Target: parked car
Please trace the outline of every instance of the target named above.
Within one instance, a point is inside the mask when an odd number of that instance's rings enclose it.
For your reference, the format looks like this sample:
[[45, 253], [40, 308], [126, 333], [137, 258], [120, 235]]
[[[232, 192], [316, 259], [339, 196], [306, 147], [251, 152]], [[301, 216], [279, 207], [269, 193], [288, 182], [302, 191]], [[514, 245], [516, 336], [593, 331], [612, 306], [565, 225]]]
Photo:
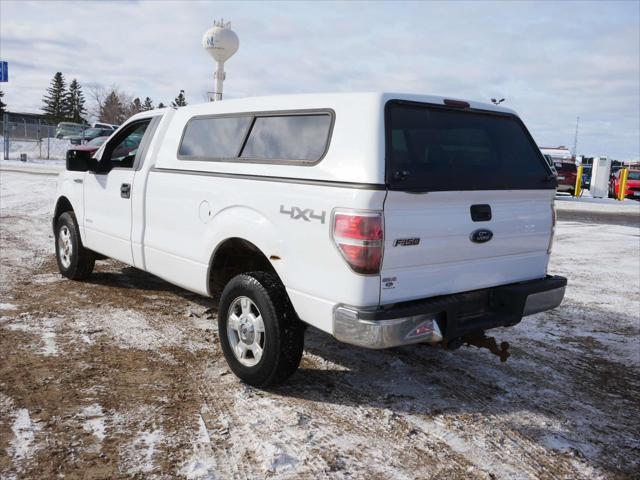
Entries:
[[574, 193], [577, 176], [577, 167], [575, 163], [567, 162], [556, 162], [555, 166], [557, 173], [557, 192], [563, 192]]
[[[627, 178], [627, 183], [625, 191], [625, 198], [629, 198], [640, 199], [640, 170], [629, 170]], [[619, 194], [621, 185], [621, 179], [622, 169], [618, 169], [609, 183], [609, 198], [617, 198]]]
[[110, 129], [114, 131], [120, 126], [118, 125], [105, 123], [99, 122], [95, 122], [92, 126], [92, 127], [97, 128]]
[[542, 154], [545, 159], [554, 176], [558, 177], [557, 176], [557, 173], [553, 159], [550, 155], [546, 154]]
[[417, 95], [352, 93], [249, 98], [143, 112], [132, 117], [89, 158], [81, 155], [67, 160], [67, 169], [60, 176], [53, 218], [56, 257], [60, 272], [69, 279], [87, 279], [97, 258], [112, 257], [194, 292], [219, 299], [217, 320], [222, 351], [232, 371], [249, 385], [264, 386], [283, 381], [297, 369], [303, 352], [305, 325], [311, 325], [347, 343], [375, 349], [418, 343], [441, 344], [450, 350], [483, 337], [487, 329], [516, 325], [525, 316], [557, 307], [563, 299], [567, 279], [547, 274], [555, 227], [555, 177], [522, 121], [513, 110], [488, 104]]
[[[93, 157], [100, 147], [110, 137], [106, 136], [97, 137], [86, 143], [86, 144], [75, 146], [67, 150], [66, 159], [67, 157], [67, 162], [85, 161]], [[139, 141], [136, 144], [134, 140], [129, 139], [122, 145], [126, 148], [132, 149], [137, 148]]]
[[55, 138], [61, 139], [66, 136], [74, 135], [80, 135], [85, 128], [85, 126], [81, 124], [70, 122], [60, 122], [57, 126], [55, 134]]
[[89, 147], [96, 147], [96, 151], [98, 146], [99, 147], [107, 140], [108, 140], [109, 136], [100, 136], [94, 138], [85, 144], [84, 146]]
[[93, 127], [87, 129], [76, 135], [69, 135], [62, 138], [69, 140], [71, 144], [78, 145], [91, 140], [96, 137], [109, 136], [115, 131], [110, 128], [97, 128]]
[[590, 189], [591, 178], [592, 172], [592, 167], [594, 167], [590, 164], [584, 164], [583, 167], [583, 171], [581, 183], [583, 189]]

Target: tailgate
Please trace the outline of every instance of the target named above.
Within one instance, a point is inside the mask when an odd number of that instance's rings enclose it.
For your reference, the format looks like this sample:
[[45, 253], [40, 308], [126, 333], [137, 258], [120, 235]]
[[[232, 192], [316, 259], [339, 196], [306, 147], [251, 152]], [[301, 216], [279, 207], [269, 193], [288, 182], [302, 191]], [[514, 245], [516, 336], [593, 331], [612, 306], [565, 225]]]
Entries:
[[[552, 190], [532, 191], [434, 192], [423, 194], [416, 194], [389, 191], [385, 204], [385, 247], [382, 267], [381, 300], [383, 304], [471, 290], [544, 277], [548, 261], [547, 252], [552, 225], [551, 207], [554, 194]], [[489, 211], [491, 219], [475, 220], [471, 217], [486, 218]]]

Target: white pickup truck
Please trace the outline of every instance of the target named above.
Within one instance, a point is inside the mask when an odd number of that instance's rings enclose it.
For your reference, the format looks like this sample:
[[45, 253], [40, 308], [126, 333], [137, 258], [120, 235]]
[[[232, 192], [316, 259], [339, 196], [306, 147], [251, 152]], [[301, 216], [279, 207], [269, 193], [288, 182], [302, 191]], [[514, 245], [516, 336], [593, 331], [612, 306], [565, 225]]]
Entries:
[[233, 100], [140, 113], [127, 120], [92, 157], [72, 150], [59, 180], [53, 222], [59, 270], [69, 279], [87, 279], [97, 258], [110, 257], [151, 273], [188, 290], [219, 299], [218, 314], [219, 337], [224, 354], [234, 374], [251, 385], [264, 386], [284, 380], [296, 370], [301, 359], [306, 323], [344, 342], [372, 349], [425, 342], [452, 348], [489, 329], [517, 324], [523, 316], [557, 307], [563, 299], [567, 279], [546, 274], [555, 228], [554, 198], [556, 183], [551, 170], [518, 116], [508, 108], [431, 96], [379, 93], [276, 96]]

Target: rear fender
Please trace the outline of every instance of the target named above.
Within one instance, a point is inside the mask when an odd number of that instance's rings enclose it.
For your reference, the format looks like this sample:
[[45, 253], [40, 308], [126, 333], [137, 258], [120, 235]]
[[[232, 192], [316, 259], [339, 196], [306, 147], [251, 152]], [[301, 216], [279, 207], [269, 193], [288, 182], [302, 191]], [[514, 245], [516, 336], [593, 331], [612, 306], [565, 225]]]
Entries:
[[206, 232], [207, 238], [208, 251], [212, 252], [209, 259], [209, 267], [206, 280], [207, 284], [206, 291], [211, 294], [208, 282], [210, 271], [215, 254], [220, 246], [227, 240], [231, 238], [239, 238], [249, 242], [259, 249], [270, 262], [276, 272], [283, 282], [286, 282], [286, 273], [279, 259], [283, 257], [283, 242], [273, 222], [258, 211], [246, 206], [231, 206], [218, 211], [213, 217]]

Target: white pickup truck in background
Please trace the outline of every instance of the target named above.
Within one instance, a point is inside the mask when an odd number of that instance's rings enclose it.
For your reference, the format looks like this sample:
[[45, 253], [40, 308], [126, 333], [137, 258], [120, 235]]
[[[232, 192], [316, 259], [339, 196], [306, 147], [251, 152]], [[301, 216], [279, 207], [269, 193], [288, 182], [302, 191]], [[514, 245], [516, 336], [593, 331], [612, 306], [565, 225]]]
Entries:
[[453, 348], [493, 327], [516, 325], [523, 316], [557, 307], [565, 294], [566, 278], [546, 275], [555, 227], [553, 174], [524, 125], [513, 111], [492, 105], [428, 96], [378, 93], [298, 95], [229, 100], [174, 109], [154, 110], [133, 116], [90, 158], [72, 150], [67, 159], [67, 170], [60, 176], [53, 221], [58, 264], [63, 276], [83, 280], [91, 274], [96, 258], [110, 257], [156, 275], [193, 292], [219, 298], [218, 319], [220, 342], [233, 373], [251, 385], [264, 386], [283, 381], [296, 370], [301, 359], [306, 323], [327, 332], [341, 341], [373, 349], [425, 342]]

